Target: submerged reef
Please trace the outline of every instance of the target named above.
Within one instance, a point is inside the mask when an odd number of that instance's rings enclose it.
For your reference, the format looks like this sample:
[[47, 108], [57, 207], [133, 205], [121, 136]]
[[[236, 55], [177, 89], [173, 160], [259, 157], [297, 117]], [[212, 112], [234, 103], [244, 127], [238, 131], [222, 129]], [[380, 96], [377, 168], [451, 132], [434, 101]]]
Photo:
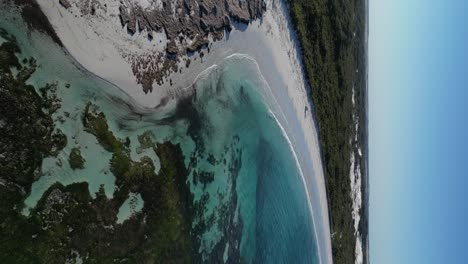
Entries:
[[81, 153], [80, 148], [76, 147], [74, 147], [70, 153], [69, 158], [69, 163], [71, 168], [74, 169], [82, 169], [84, 168], [85, 160], [82, 156]]
[[25, 58], [20, 62], [17, 56], [21, 51], [14, 36], [10, 35], [4, 29], [0, 29], [0, 35], [5, 41], [0, 46], [0, 110], [1, 114], [0, 119], [0, 175], [2, 180], [16, 186], [22, 193], [29, 192], [32, 182], [37, 179], [42, 160], [48, 156], [54, 156], [66, 146], [67, 138], [60, 130], [55, 128], [52, 116], [60, 106], [60, 100], [55, 96], [56, 84], [49, 84], [39, 89], [39, 95], [32, 85], [26, 83], [36, 69], [36, 61], [32, 58]]
[[131, 192], [140, 193], [145, 203], [142, 213], [145, 217], [144, 232], [146, 238], [144, 243], [149, 251], [143, 256], [139, 256], [139, 260], [154, 259], [165, 262], [186, 263], [193, 261], [195, 244], [190, 234], [192, 214], [191, 207], [193, 199], [188, 186], [185, 182], [188, 174], [183, 161], [183, 157], [180, 147], [171, 143], [155, 144], [148, 137], [146, 143], [151, 146], [160, 159], [161, 167], [159, 174], [155, 174], [155, 166], [151, 158], [144, 156], [138, 161], [134, 161], [130, 158], [129, 141], [118, 139], [108, 127], [105, 114], [96, 110], [97, 106], [90, 103], [86, 106], [83, 116], [83, 123], [86, 130], [95, 136], [100, 144], [108, 151], [114, 153], [110, 162], [111, 171], [116, 177], [117, 190], [113, 198], [120, 206]]
[[[119, 138], [108, 122], [106, 115], [97, 103], [91, 101], [82, 107], [80, 120], [84, 134], [92, 135], [104, 151], [112, 154], [109, 163], [110, 172], [115, 176], [115, 188], [112, 197], [107, 196], [103, 184], [96, 194], [89, 193], [89, 182], [77, 182], [66, 185], [59, 183], [52, 184], [42, 195], [34, 208], [30, 208], [28, 213], [24, 212], [24, 201], [31, 193], [31, 187], [40, 177], [46, 177], [42, 169], [44, 159], [57, 156], [67, 145], [67, 137], [74, 139], [75, 144], [67, 155], [69, 167], [73, 170], [84, 171], [88, 165], [83, 149], [73, 135], [66, 135], [55, 125], [67, 122], [58, 112], [61, 108], [59, 89], [75, 89], [71, 85], [54, 82], [38, 89], [27, 82], [38, 67], [34, 58], [22, 58], [21, 50], [14, 36], [1, 29], [1, 37], [4, 41], [0, 46], [0, 153], [0, 238], [0, 259], [6, 263], [196, 263], [225, 261], [236, 264], [241, 261], [239, 244], [242, 228], [242, 220], [237, 211], [236, 177], [240, 167], [240, 150], [233, 150], [236, 156], [229, 167], [232, 178], [228, 202], [219, 205], [216, 212], [206, 215], [210, 195], [206, 192], [196, 201], [189, 185], [203, 185], [203, 191], [214, 179], [214, 172], [193, 171], [193, 177], [184, 162], [184, 155], [179, 144], [156, 141], [152, 131], [139, 134], [136, 142], [131, 142], [130, 138]], [[117, 216], [120, 208], [131, 195], [139, 195], [144, 203], [143, 208], [133, 213], [123, 221], [119, 222]], [[203, 234], [214, 225], [221, 229], [221, 237], [208, 249], [201, 249]], [[195, 156], [202, 157], [203, 142], [198, 140], [191, 166], [196, 162]], [[143, 155], [135, 160], [131, 158], [133, 144], [138, 145], [137, 150]], [[158, 162], [145, 153], [152, 152], [159, 158]], [[190, 136], [196, 142], [197, 133], [192, 131]], [[73, 114], [64, 111], [65, 118], [72, 118]], [[190, 101], [184, 103], [184, 108], [192, 108]], [[211, 157], [210, 162], [222, 162]], [[156, 161], [160, 168], [156, 170]]]

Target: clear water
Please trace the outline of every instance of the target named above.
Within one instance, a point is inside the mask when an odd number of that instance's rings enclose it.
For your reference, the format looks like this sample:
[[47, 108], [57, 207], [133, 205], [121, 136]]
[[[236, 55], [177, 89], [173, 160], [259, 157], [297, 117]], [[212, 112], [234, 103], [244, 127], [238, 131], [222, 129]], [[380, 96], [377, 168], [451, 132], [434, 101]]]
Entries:
[[[68, 145], [57, 157], [44, 159], [42, 170], [43, 176], [33, 184], [31, 193], [25, 202], [25, 214], [34, 206], [49, 186], [58, 181], [65, 185], [77, 182], [88, 182], [90, 194], [94, 196], [102, 185], [108, 198], [112, 197], [115, 186], [115, 178], [109, 170], [110, 154], [101, 147], [93, 136], [84, 132], [80, 117], [87, 102], [92, 101], [106, 114], [110, 128], [118, 138], [131, 138], [131, 157], [136, 161], [143, 156], [150, 156], [159, 169], [159, 159], [153, 152], [140, 146], [136, 136], [148, 132], [155, 141], [162, 142], [168, 140], [181, 145], [185, 158], [185, 163], [191, 173], [188, 180], [197, 201], [206, 194], [210, 196], [204, 216], [205, 220], [211, 217], [216, 221], [203, 233], [200, 253], [207, 256], [219, 241], [225, 241], [223, 248], [225, 261], [230, 247], [238, 247], [241, 254], [248, 263], [319, 263], [313, 223], [302, 181], [300, 172], [288, 141], [275, 117], [273, 102], [260, 74], [251, 60], [241, 56], [234, 56], [227, 58], [217, 66], [207, 69], [184, 94], [191, 95], [157, 111], [140, 107], [118, 88], [84, 71], [47, 38], [39, 34], [29, 34], [21, 22], [11, 20], [12, 14], [0, 14], [0, 25], [16, 35], [23, 50], [23, 56], [34, 56], [40, 65], [30, 82], [37, 87], [55, 81], [59, 83], [58, 95], [62, 100], [62, 107], [55, 117], [64, 116], [67, 111], [70, 117], [56, 124], [68, 136]], [[86, 161], [84, 170], [72, 170], [67, 161], [70, 150], [78, 145]], [[122, 205], [119, 221], [123, 221], [135, 210], [140, 210], [144, 203], [135, 193], [136, 201], [133, 209], [129, 200]], [[201, 171], [213, 173], [215, 181], [205, 184], [193, 184], [193, 176]], [[223, 223], [229, 223], [234, 227], [241, 227], [239, 239], [228, 239], [229, 231]], [[65, 83], [70, 83], [71, 88], [65, 88]], [[191, 162], [191, 156], [196, 162]]]

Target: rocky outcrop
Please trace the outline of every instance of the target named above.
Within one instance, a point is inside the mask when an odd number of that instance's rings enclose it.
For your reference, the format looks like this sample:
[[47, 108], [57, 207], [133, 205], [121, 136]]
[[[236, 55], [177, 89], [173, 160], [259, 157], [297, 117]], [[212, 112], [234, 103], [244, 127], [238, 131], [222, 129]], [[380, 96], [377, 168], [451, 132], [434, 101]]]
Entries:
[[[164, 31], [167, 37], [168, 43], [166, 49], [167, 54], [176, 56], [192, 52], [200, 51], [204, 47], [208, 47], [210, 34], [215, 41], [223, 38], [225, 30], [231, 31], [232, 27], [232, 21], [247, 23], [261, 17], [265, 9], [264, 2], [260, 0], [205, 0], [201, 1], [193, 0], [162, 0], [160, 8], [151, 6], [145, 8], [132, 1], [128, 0], [122, 2], [119, 8], [121, 27], [126, 27], [129, 34], [134, 34], [138, 31], [146, 31], [149, 39], [153, 38], [152, 31], [159, 32]], [[153, 79], [147, 75], [141, 79], [144, 86], [145, 91], [151, 90], [148, 85], [156, 80], [158, 83], [162, 80]], [[153, 76], [161, 76], [161, 73], [154, 73]], [[140, 64], [135, 67], [139, 68]]]
[[[170, 43], [176, 42], [178, 37], [187, 38], [191, 41], [195, 40], [196, 46], [193, 42], [189, 45], [178, 45], [177, 53], [184, 53], [187, 47], [191, 51], [198, 49], [202, 46], [207, 44], [208, 33], [221, 33], [227, 28], [231, 28], [231, 22], [232, 20], [244, 23], [248, 23], [252, 20], [259, 18], [263, 14], [264, 6], [262, 0], [206, 0], [202, 1], [190, 0], [178, 0], [174, 1], [166, 0], [162, 0], [162, 7], [158, 8], [148, 7], [144, 8], [135, 2], [127, 0], [122, 2], [119, 8], [122, 27], [126, 27], [130, 34], [134, 34], [138, 30], [140, 31], [147, 30], [147, 32], [164, 30]], [[168, 52], [175, 53], [174, 44], [168, 45]], [[223, 34], [215, 34], [216, 37], [221, 38]]]
[[[183, 64], [188, 65], [187, 58], [182, 58], [183, 55], [199, 52], [204, 48], [208, 48], [210, 41], [216, 41], [222, 39], [226, 31], [232, 31], [232, 22], [248, 23], [261, 17], [266, 9], [263, 0], [123, 0], [116, 2], [109, 0], [54, 0], [59, 1], [61, 5], [78, 18], [82, 17], [86, 24], [93, 19], [93, 25], [99, 25], [103, 22], [111, 22], [113, 26], [120, 27], [130, 35], [138, 37], [145, 34], [150, 42], [157, 36], [164, 35], [163, 41], [159, 38], [156, 43], [164, 42], [159, 50], [135, 51], [134, 49], [130, 52], [125, 46], [119, 46], [119, 51], [131, 66], [134, 75], [138, 83], [142, 85], [145, 92], [151, 92], [154, 83], [161, 84], [169, 80], [170, 73], [180, 70], [178, 63], [184, 60]], [[99, 36], [107, 33], [100, 31]], [[109, 39], [121, 37], [115, 35]]]
[[61, 5], [67, 9], [71, 7], [70, 3], [66, 0], [59, 0], [59, 2]]

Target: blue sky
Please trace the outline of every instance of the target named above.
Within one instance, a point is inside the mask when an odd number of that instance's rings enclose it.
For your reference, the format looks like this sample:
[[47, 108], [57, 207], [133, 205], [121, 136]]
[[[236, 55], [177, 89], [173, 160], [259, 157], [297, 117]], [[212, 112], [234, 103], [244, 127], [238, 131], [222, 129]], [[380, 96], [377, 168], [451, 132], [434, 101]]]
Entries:
[[452, 0], [370, 0], [369, 73], [369, 128], [370, 196], [370, 263], [468, 263], [468, 44], [468, 1]]

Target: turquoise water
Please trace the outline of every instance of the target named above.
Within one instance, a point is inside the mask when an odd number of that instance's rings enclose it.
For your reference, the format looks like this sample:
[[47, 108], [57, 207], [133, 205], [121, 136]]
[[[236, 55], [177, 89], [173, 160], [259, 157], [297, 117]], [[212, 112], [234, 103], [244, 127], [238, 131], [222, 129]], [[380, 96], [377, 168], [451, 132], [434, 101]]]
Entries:
[[120, 224], [122, 223], [129, 218], [134, 214], [142, 210], [144, 205], [144, 202], [141, 195], [133, 193], [129, 193], [129, 196], [124, 202], [119, 209], [118, 213], [117, 214], [117, 223]]
[[258, 263], [310, 263], [317, 258], [313, 226], [299, 171], [287, 140], [266, 103], [267, 91], [262, 90], [263, 82], [253, 61], [241, 56], [235, 56], [227, 59], [216, 69], [211, 72], [206, 80], [197, 82], [197, 88], [203, 91], [197, 93], [197, 101], [208, 125], [203, 134], [213, 136], [205, 141], [214, 148], [229, 144], [221, 143], [232, 137], [239, 137], [237, 145], [242, 152], [241, 163], [236, 188], [243, 225], [241, 245], [241, 254], [249, 260]]
[[[138, 143], [137, 136], [146, 132], [154, 141], [162, 142], [168, 140], [181, 145], [190, 174], [188, 181], [197, 201], [207, 199], [204, 215], [194, 221], [193, 226], [201, 222], [211, 223], [199, 234], [202, 243], [199, 252], [207, 261], [215, 254], [220, 255], [226, 261], [234, 259], [238, 254], [248, 263], [319, 263], [313, 223], [302, 181], [300, 172], [288, 141], [275, 117], [271, 97], [254, 62], [242, 56], [232, 56], [207, 70], [184, 93], [187, 97], [181, 98], [170, 108], [155, 110], [142, 108], [116, 87], [84, 71], [47, 38], [38, 34], [28, 34], [23, 24], [14, 24], [5, 13], [0, 25], [16, 35], [25, 56], [35, 56], [40, 66], [30, 82], [39, 87], [47, 82], [58, 82], [58, 95], [62, 100], [62, 108], [55, 114], [55, 118], [63, 117], [65, 121], [56, 125], [68, 136], [68, 145], [57, 157], [44, 159], [42, 170], [42, 177], [33, 184], [31, 193], [25, 202], [25, 215], [34, 206], [49, 186], [58, 181], [65, 185], [77, 182], [89, 182], [89, 192], [94, 196], [102, 185], [107, 196], [112, 197], [115, 187], [115, 179], [109, 169], [111, 154], [103, 149], [92, 135], [84, 132], [80, 117], [87, 102], [92, 101], [106, 115], [110, 128], [118, 138], [131, 138], [131, 156], [135, 160], [148, 155], [153, 161], [159, 171], [159, 159], [155, 154]], [[122, 206], [118, 219], [123, 221], [145, 205], [138, 192], [133, 194]], [[72, 170], [67, 161], [70, 150], [77, 145], [86, 161], [84, 170]], [[213, 176], [213, 181], [203, 182], [201, 174]], [[66, 83], [70, 83], [70, 88], [65, 88]]]

